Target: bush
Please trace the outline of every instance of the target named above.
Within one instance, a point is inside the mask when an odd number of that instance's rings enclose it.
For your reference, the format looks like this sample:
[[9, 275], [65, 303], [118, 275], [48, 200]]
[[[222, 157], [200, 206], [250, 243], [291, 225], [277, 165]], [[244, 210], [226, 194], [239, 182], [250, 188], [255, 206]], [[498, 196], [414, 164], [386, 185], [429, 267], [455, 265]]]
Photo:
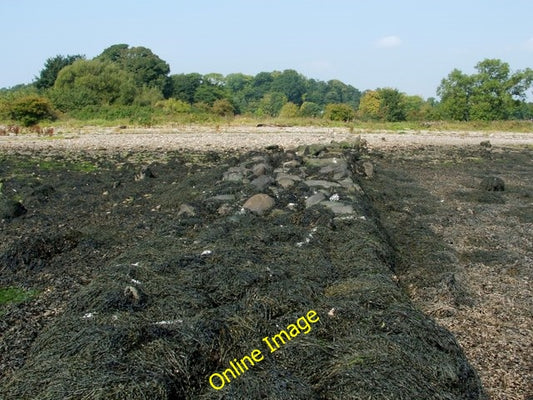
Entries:
[[355, 111], [350, 105], [346, 104], [328, 104], [325, 108], [324, 118], [333, 121], [340, 121], [347, 122], [353, 120], [355, 116]]
[[181, 113], [189, 113], [193, 110], [190, 104], [184, 101], [172, 98], [166, 100], [162, 100], [156, 103], [156, 107], [161, 108], [164, 112], [168, 114]]
[[217, 99], [213, 104], [212, 108], [212, 112], [220, 116], [229, 117], [230, 117], [234, 116], [235, 112], [234, 106], [231, 103], [228, 99]]
[[304, 117], [319, 117], [322, 111], [321, 106], [313, 102], [310, 102], [306, 101], [301, 105], [300, 110], [300, 115]]
[[37, 124], [38, 122], [46, 119], [51, 120], [56, 120], [56, 115], [52, 105], [47, 98], [35, 95], [28, 95], [17, 99], [11, 104], [9, 112], [11, 118], [19, 122], [25, 126], [29, 126]]
[[279, 116], [283, 118], [295, 118], [299, 116], [299, 107], [295, 104], [291, 102], [287, 102], [289, 103], [284, 104], [280, 111], [280, 112]]

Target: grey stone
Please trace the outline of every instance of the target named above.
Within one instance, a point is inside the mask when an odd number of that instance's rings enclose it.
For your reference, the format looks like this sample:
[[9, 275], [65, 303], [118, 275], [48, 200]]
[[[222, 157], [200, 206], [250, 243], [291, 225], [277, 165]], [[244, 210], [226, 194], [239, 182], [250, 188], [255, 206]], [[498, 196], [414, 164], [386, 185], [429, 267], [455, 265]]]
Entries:
[[253, 175], [257, 176], [261, 176], [267, 174], [271, 167], [264, 163], [260, 163], [258, 164], [257, 164], [252, 167], [252, 171]]
[[243, 208], [252, 212], [259, 215], [262, 215], [267, 212], [275, 206], [275, 200], [267, 194], [260, 193], [262, 194], [257, 194], [251, 197], [244, 203]]
[[267, 175], [261, 175], [255, 179], [250, 182], [250, 184], [257, 188], [258, 190], [262, 190], [268, 186], [270, 184], [274, 182], [273, 178]]
[[232, 208], [229, 204], [225, 203], [226, 204], [223, 204], [217, 209], [217, 213], [222, 216], [228, 215], [232, 212]]
[[196, 212], [194, 208], [190, 205], [186, 203], [182, 203], [180, 207], [177, 214], [179, 216], [193, 217], [196, 216]]
[[278, 185], [286, 189], [291, 187], [295, 184], [294, 180], [290, 179], [291, 178], [281, 177], [283, 178], [278, 178], [277, 181]]
[[320, 193], [316, 193], [306, 199], [305, 202], [307, 208], [311, 207], [316, 204], [317, 204], [326, 199], [326, 196], [322, 193], [318, 192]]
[[347, 162], [343, 160], [335, 160], [334, 162], [325, 166], [321, 168], [319, 172], [322, 174], [326, 174], [331, 176], [334, 180], [338, 180], [343, 178], [349, 175], [349, 172]]
[[369, 178], [373, 178], [374, 174], [374, 167], [372, 163], [368, 161], [367, 161], [362, 164], [364, 175]]
[[232, 201], [236, 199], [236, 196], [233, 194], [220, 194], [222, 195], [217, 195], [209, 198], [208, 200], [213, 201], [219, 201], [223, 202], [228, 201]]
[[243, 178], [250, 172], [245, 167], [241, 166], [236, 166], [238, 167], [230, 167], [223, 175], [223, 180], [226, 181], [235, 182], [239, 182], [243, 180]]
[[333, 213], [337, 215], [342, 214], [353, 214], [354, 212], [352, 205], [343, 203], [338, 201], [324, 201], [320, 203], [320, 204], [330, 209]]
[[297, 175], [284, 173], [278, 173], [277, 175], [277, 179], [284, 179], [282, 178], [290, 179], [294, 181], [300, 181], [303, 179]]
[[301, 165], [300, 161], [296, 160], [292, 160], [290, 161], [284, 162], [283, 165], [284, 168], [295, 168], [300, 166]]
[[342, 180], [339, 180], [338, 182], [339, 184], [346, 189], [349, 189], [354, 187], [354, 183], [352, 179], [350, 178], [346, 178]]
[[304, 182], [307, 186], [312, 187], [321, 187], [327, 189], [334, 187], [340, 187], [341, 185], [335, 182], [323, 180], [307, 180]]

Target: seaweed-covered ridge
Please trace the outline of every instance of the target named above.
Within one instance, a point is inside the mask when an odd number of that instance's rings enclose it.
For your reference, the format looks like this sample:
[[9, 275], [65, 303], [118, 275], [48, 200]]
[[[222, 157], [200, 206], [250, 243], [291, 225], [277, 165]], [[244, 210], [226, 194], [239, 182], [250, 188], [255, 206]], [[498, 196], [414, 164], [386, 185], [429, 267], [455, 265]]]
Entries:
[[[207, 399], [211, 398], [326, 399], [485, 399], [479, 380], [452, 335], [414, 307], [394, 277], [395, 253], [359, 181], [373, 175], [373, 165], [365, 159], [362, 143], [308, 146], [290, 152], [276, 146], [244, 154], [194, 154], [169, 153], [155, 157], [137, 153], [82, 159], [98, 168], [89, 171], [63, 168], [40, 169], [35, 163], [16, 164], [21, 159], [7, 158], [1, 171], [5, 187], [19, 192], [27, 212], [2, 224], [7, 239], [0, 248], [0, 282], [4, 285], [27, 285], [41, 289], [38, 303], [13, 306], [6, 311], [5, 328], [18, 318], [35, 320], [23, 346], [8, 333], [1, 336], [0, 345], [18, 344], [17, 359], [1, 356], [7, 372], [0, 379], [0, 396], [22, 399]], [[259, 349], [263, 359], [244, 372], [241, 359]], [[279, 348], [272, 352], [264, 340], [278, 334]], [[223, 386], [209, 383], [214, 373], [226, 378]], [[310, 315], [308, 330], [301, 317]], [[42, 190], [45, 183], [54, 190]]]

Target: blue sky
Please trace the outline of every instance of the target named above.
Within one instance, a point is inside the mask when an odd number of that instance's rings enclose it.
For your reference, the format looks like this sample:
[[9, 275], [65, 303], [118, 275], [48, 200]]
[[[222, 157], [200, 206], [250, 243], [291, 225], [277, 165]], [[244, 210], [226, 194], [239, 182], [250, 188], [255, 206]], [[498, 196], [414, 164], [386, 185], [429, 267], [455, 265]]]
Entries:
[[171, 73], [210, 72], [228, 73], [239, 72], [253, 75], [262, 71], [294, 69], [309, 77], [324, 80], [339, 79], [362, 90], [380, 87], [394, 87], [409, 94], [417, 94], [427, 97], [434, 96], [441, 79], [455, 67], [471, 74], [477, 62], [487, 58], [499, 58], [509, 63], [513, 70], [533, 67], [533, 0], [498, 1], [494, 0], [430, 1], [396, 0], [197, 0], [189, 1], [173, 0], [93, 0], [89, 1], [63, 0], [0, 0], [0, 88], [31, 82], [41, 69], [46, 59], [59, 54], [84, 54], [91, 59], [111, 44], [122, 43], [148, 47], [170, 64]]

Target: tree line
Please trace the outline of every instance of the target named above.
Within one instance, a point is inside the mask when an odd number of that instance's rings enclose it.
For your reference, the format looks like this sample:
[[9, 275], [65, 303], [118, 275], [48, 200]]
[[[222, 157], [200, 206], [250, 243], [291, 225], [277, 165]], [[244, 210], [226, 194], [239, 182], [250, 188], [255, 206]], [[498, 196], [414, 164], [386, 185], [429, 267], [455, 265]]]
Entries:
[[198, 73], [170, 74], [170, 65], [146, 47], [131, 47], [126, 44], [117, 44], [109, 47], [96, 57], [89, 59], [81, 55], [59, 55], [48, 59], [33, 83], [0, 90], [0, 119], [21, 121], [25, 125], [31, 125], [43, 119], [53, 119], [61, 113], [79, 119], [101, 116], [110, 119], [132, 117], [148, 123], [155, 112], [170, 116], [188, 114], [224, 116], [249, 115], [257, 117], [320, 118], [337, 121], [369, 120], [374, 121], [421, 121], [445, 119], [456, 120], [497, 120], [533, 118], [533, 104], [527, 101], [527, 94], [533, 84], [533, 71], [529, 69], [512, 72], [509, 65], [501, 60], [488, 59], [476, 64], [476, 74], [468, 75], [456, 69], [443, 79], [436, 91], [441, 100], [406, 94], [394, 88], [381, 88], [363, 91], [337, 80], [322, 81], [308, 78], [294, 70], [260, 72], [254, 76], [241, 73], [225, 75], [213, 73], [203, 75]]

